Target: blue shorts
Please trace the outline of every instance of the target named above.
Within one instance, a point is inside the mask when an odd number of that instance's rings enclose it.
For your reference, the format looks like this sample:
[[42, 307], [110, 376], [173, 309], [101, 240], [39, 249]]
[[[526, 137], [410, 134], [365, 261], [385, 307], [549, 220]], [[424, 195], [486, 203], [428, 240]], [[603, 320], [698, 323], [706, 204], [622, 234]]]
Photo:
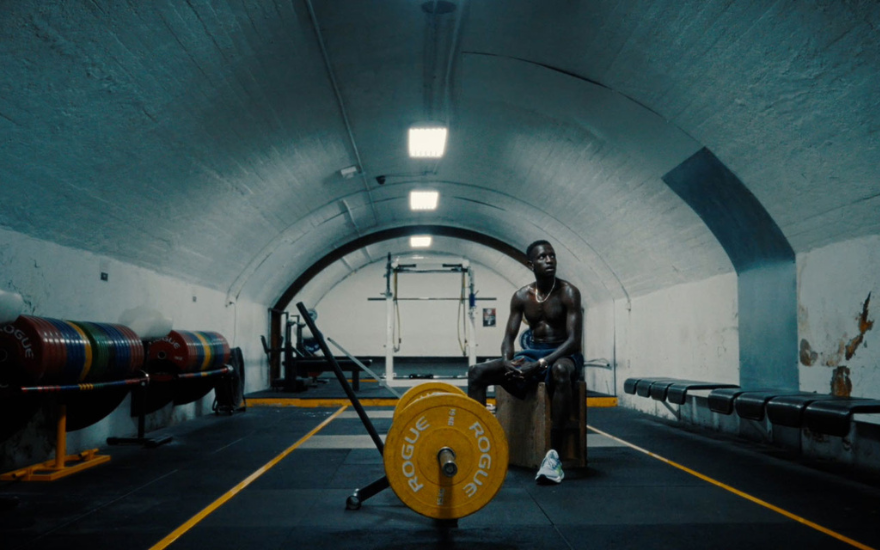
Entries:
[[[501, 384], [507, 391], [516, 397], [523, 399], [531, 388], [535, 387], [541, 382], [545, 382], [547, 389], [552, 392], [553, 388], [553, 381], [550, 368], [548, 367], [538, 371], [526, 380]], [[521, 350], [514, 355], [514, 360], [522, 358], [532, 362], [549, 355], [559, 348], [554, 344], [548, 344], [534, 343], [532, 349]], [[566, 357], [574, 362], [574, 367], [571, 377], [572, 383], [577, 382], [581, 376], [585, 362], [584, 357], [580, 352]]]

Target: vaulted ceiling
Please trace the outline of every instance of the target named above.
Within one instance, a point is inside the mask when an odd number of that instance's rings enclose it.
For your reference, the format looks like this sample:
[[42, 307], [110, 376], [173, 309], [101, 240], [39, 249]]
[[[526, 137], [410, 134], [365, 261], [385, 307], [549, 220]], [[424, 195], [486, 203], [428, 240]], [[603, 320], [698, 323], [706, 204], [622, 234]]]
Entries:
[[[521, 248], [536, 238], [550, 237], [576, 275], [587, 303], [637, 294], [734, 270], [729, 258], [702, 218], [661, 179], [698, 150], [709, 149], [763, 205], [796, 252], [880, 231], [880, 4], [872, 1], [591, 1], [247, 0], [132, 2], [19, 0], [0, 4], [0, 227], [114, 258], [261, 302], [274, 303], [299, 276], [335, 249], [381, 231], [424, 224], [463, 229]], [[450, 129], [447, 155], [440, 161], [410, 160], [405, 144], [408, 126], [426, 120], [445, 121]], [[442, 199], [436, 212], [414, 213], [407, 208], [410, 189], [438, 189]], [[497, 266], [497, 250], [478, 244], [466, 246], [476, 262]], [[360, 174], [346, 180], [339, 171], [352, 165]]]

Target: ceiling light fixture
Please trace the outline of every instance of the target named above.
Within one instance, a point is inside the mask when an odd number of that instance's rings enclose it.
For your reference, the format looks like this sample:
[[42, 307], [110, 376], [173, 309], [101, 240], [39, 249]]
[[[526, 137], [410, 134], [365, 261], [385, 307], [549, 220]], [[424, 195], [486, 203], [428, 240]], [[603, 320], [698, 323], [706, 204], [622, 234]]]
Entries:
[[436, 210], [439, 198], [439, 193], [436, 191], [410, 191], [410, 208], [414, 211], [427, 211]]
[[446, 127], [433, 125], [427, 126], [410, 127], [409, 131], [409, 155], [413, 158], [442, 158], [445, 152], [448, 131]]
[[431, 246], [432, 242], [432, 237], [429, 235], [418, 235], [410, 237], [410, 246], [413, 248], [427, 248]]

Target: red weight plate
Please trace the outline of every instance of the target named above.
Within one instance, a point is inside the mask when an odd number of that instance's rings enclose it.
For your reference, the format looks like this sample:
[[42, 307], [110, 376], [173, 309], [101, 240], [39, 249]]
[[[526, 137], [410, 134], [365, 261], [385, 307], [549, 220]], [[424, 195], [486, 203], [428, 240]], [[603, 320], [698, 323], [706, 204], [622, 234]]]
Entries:
[[8, 362], [10, 367], [22, 370], [23, 381], [27, 384], [35, 384], [44, 376], [49, 364], [45, 342], [38, 326], [33, 317], [22, 315], [15, 321], [1, 326], [0, 331], [0, 344], [5, 350], [3, 362]]
[[43, 376], [44, 381], [50, 383], [56, 382], [62, 372], [66, 359], [66, 355], [61, 346], [60, 337], [48, 321], [39, 317], [31, 317], [32, 320], [38, 328], [44, 347], [48, 363]]

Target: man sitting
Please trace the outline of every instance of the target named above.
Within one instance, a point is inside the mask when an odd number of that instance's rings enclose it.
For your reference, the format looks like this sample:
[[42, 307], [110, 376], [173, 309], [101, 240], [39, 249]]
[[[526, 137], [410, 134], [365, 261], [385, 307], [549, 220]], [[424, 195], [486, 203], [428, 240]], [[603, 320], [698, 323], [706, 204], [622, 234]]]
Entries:
[[[574, 383], [579, 379], [584, 363], [582, 353], [582, 317], [580, 293], [575, 286], [556, 277], [556, 256], [552, 245], [543, 239], [530, 244], [526, 252], [530, 269], [534, 272], [535, 282], [517, 290], [511, 300], [510, 313], [501, 347], [502, 358], [470, 366], [468, 374], [468, 396], [485, 405], [487, 386], [498, 384], [520, 400], [540, 382], [544, 382], [551, 397], [551, 450], [546, 454], [535, 480], [546, 480], [560, 483], [564, 477], [557, 449], [561, 449], [566, 425], [571, 415]], [[514, 345], [523, 317], [532, 330], [534, 347], [514, 354]]]

